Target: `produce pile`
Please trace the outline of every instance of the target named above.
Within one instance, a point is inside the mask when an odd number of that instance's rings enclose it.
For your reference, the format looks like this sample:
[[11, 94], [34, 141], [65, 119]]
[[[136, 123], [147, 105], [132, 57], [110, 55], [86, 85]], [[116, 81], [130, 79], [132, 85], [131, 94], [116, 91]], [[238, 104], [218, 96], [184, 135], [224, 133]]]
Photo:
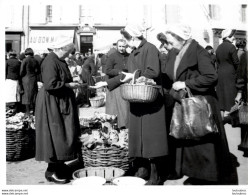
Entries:
[[32, 115], [31, 115], [28, 117], [26, 117], [24, 113], [20, 112], [10, 117], [6, 118], [6, 129], [10, 130], [27, 129], [35, 129], [35, 117]]
[[143, 76], [139, 77], [139, 78], [135, 80], [135, 84], [144, 85], [156, 85], [156, 82], [152, 79], [147, 78]]
[[82, 142], [83, 146], [89, 148], [87, 149], [92, 149], [102, 147], [110, 147], [112, 146], [122, 148], [128, 148], [128, 129], [118, 129], [117, 126], [117, 116], [105, 114], [106, 113], [100, 113], [96, 112], [93, 117], [87, 118], [82, 118], [80, 119], [81, 129], [82, 133], [81, 131], [80, 141]]

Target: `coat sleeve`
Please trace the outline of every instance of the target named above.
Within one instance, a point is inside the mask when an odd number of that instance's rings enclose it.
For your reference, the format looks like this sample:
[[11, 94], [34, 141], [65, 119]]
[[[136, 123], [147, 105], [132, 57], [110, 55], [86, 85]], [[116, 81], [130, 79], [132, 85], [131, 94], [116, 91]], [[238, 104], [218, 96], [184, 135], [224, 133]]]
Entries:
[[59, 90], [65, 87], [65, 82], [60, 78], [59, 71], [58, 69], [55, 61], [47, 61], [46, 64], [43, 65], [43, 72], [42, 76], [44, 87], [47, 91], [54, 91]]
[[242, 54], [240, 58], [240, 65], [238, 66], [237, 73], [237, 77], [236, 86], [239, 92], [241, 92], [245, 90], [245, 85], [247, 82], [247, 57], [248, 53], [246, 52]]
[[217, 74], [213, 65], [211, 61], [211, 59], [209, 55], [205, 49], [201, 47], [198, 47], [197, 52], [197, 59], [198, 69], [197, 71], [199, 72], [198, 76], [192, 78], [186, 79], [185, 84], [190, 88], [197, 91], [204, 92], [208, 90], [217, 84], [217, 78], [218, 80]]
[[25, 58], [22, 62], [20, 70], [20, 77], [24, 77], [26, 74], [26, 63], [27, 63]]
[[119, 80], [123, 79], [122, 76], [123, 78], [123, 74], [119, 75], [110, 79], [109, 79], [106, 81], [108, 85], [108, 88], [110, 91], [116, 88], [122, 84], [123, 83]]
[[153, 79], [158, 77], [160, 73], [160, 65], [159, 52], [155, 46], [151, 45], [152, 46], [148, 47], [146, 58], [145, 65], [146, 63], [146, 68], [144, 72], [140, 75], [143, 76], [144, 76], [148, 78]]
[[115, 61], [114, 54], [111, 54], [109, 58], [107, 59], [106, 66], [106, 74], [111, 77], [117, 76], [119, 74], [119, 70], [118, 69], [114, 69]]
[[239, 59], [237, 54], [237, 50], [236, 50], [235, 46], [232, 46], [230, 50], [231, 59], [233, 64], [236, 70], [238, 68], [239, 64]]
[[6, 61], [5, 64], [5, 79], [7, 79], [8, 71], [8, 61]]

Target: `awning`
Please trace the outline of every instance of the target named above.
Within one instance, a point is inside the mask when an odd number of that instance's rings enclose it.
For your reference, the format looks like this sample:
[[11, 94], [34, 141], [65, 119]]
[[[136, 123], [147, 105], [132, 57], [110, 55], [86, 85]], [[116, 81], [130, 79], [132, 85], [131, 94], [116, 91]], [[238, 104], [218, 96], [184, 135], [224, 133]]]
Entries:
[[68, 40], [71, 40], [73, 43], [75, 30], [31, 30], [29, 37], [29, 43], [28, 47], [32, 48], [33, 49], [35, 53], [46, 53], [48, 52], [47, 48], [55, 42], [61, 37], [68, 37]]

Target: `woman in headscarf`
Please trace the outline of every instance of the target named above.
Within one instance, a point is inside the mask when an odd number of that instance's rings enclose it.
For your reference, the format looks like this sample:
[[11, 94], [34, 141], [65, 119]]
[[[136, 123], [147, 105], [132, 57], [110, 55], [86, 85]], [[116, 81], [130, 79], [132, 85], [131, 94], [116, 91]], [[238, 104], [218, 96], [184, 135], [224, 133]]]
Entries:
[[227, 29], [226, 29], [222, 31], [222, 35], [223, 43], [221, 43], [218, 47], [216, 51], [216, 56], [218, 67], [217, 66], [218, 78], [218, 83], [216, 87], [219, 102], [222, 116], [222, 118], [226, 117], [231, 108], [235, 103], [235, 98], [237, 94], [236, 83], [236, 71], [238, 67], [239, 63], [238, 54], [237, 56], [237, 51], [234, 45], [232, 44], [235, 38], [234, 37], [235, 30]]
[[212, 65], [210, 56], [204, 48], [198, 44], [195, 40], [191, 38], [191, 29], [188, 25], [182, 25], [171, 26], [165, 33], [167, 40], [178, 52], [174, 60], [167, 63], [166, 68], [166, 73], [170, 79], [174, 93], [180, 93], [181, 90], [187, 87], [190, 89], [193, 95], [200, 95], [205, 96], [212, 108], [214, 120], [219, 130], [219, 134], [213, 134], [202, 137], [202, 139], [198, 141], [190, 140], [175, 140], [176, 148], [176, 171], [179, 177], [185, 175], [189, 177], [184, 183], [185, 185], [190, 184], [196, 184], [200, 185], [209, 184], [227, 184], [226, 179], [230, 178], [230, 171], [233, 170], [231, 165], [228, 145], [224, 128], [221, 118], [220, 111], [215, 92], [215, 88], [217, 81], [217, 75], [213, 65]]
[[77, 82], [74, 83], [69, 69], [64, 59], [74, 50], [74, 44], [62, 39], [54, 44], [52, 48], [53, 50], [44, 60], [41, 66], [41, 70], [43, 86], [39, 91], [36, 102], [35, 116], [36, 138], [36, 161], [44, 161], [49, 164], [45, 173], [45, 178], [49, 181], [60, 184], [68, 183], [71, 179], [72, 173], [69, 167], [65, 163], [65, 161], [76, 159], [79, 149], [79, 141], [78, 139], [80, 131], [79, 121], [75, 97], [73, 89], [76, 89], [81, 85]]
[[[135, 159], [134, 164], [137, 169], [135, 176], [148, 179], [147, 185], [159, 185], [163, 184], [161, 166], [166, 166], [161, 163], [161, 159], [168, 154], [167, 127], [166, 129], [164, 98], [161, 90], [155, 102], [149, 103], [130, 103], [129, 120], [129, 156]], [[127, 43], [133, 49], [127, 61], [128, 73], [122, 72], [122, 74], [104, 82], [95, 83], [97, 87], [99, 87], [108, 85], [108, 89], [112, 90], [123, 83], [132, 80], [134, 71], [139, 70], [139, 74], [135, 74], [135, 78], [137, 82], [145, 77], [154, 80], [159, 86], [161, 83], [161, 69], [159, 59], [159, 52], [157, 48], [143, 37], [142, 33], [143, 27], [137, 25], [130, 24], [120, 31], [124, 39]], [[124, 75], [125, 77], [121, 80]]]

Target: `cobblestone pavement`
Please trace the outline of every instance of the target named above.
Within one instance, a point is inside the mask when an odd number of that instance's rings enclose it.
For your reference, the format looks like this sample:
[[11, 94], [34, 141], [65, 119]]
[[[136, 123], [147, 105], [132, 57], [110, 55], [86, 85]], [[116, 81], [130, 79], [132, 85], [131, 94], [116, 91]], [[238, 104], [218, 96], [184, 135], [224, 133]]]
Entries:
[[[38, 162], [33, 158], [21, 161], [11, 162], [6, 162], [6, 184], [9, 185], [53, 185], [53, 183], [48, 183], [44, 177], [44, 173], [46, 169], [46, 163], [42, 162]], [[236, 157], [239, 164], [237, 168], [238, 177], [239, 185], [248, 185], [248, 158], [244, 158], [242, 155], [244, 154], [241, 151], [237, 150], [237, 145], [240, 144], [240, 128], [232, 128], [228, 123], [225, 127], [229, 144], [230, 152]], [[89, 107], [91, 108], [80, 108], [80, 117], [88, 116], [92, 116], [96, 112], [105, 112], [105, 107], [95, 108]], [[167, 180], [163, 185], [183, 185], [183, 181], [188, 178], [186, 176], [181, 179], [177, 180]], [[82, 167], [81, 163], [77, 160], [69, 162], [69, 165], [75, 169], [83, 168]], [[70, 185], [71, 183], [67, 184]]]

